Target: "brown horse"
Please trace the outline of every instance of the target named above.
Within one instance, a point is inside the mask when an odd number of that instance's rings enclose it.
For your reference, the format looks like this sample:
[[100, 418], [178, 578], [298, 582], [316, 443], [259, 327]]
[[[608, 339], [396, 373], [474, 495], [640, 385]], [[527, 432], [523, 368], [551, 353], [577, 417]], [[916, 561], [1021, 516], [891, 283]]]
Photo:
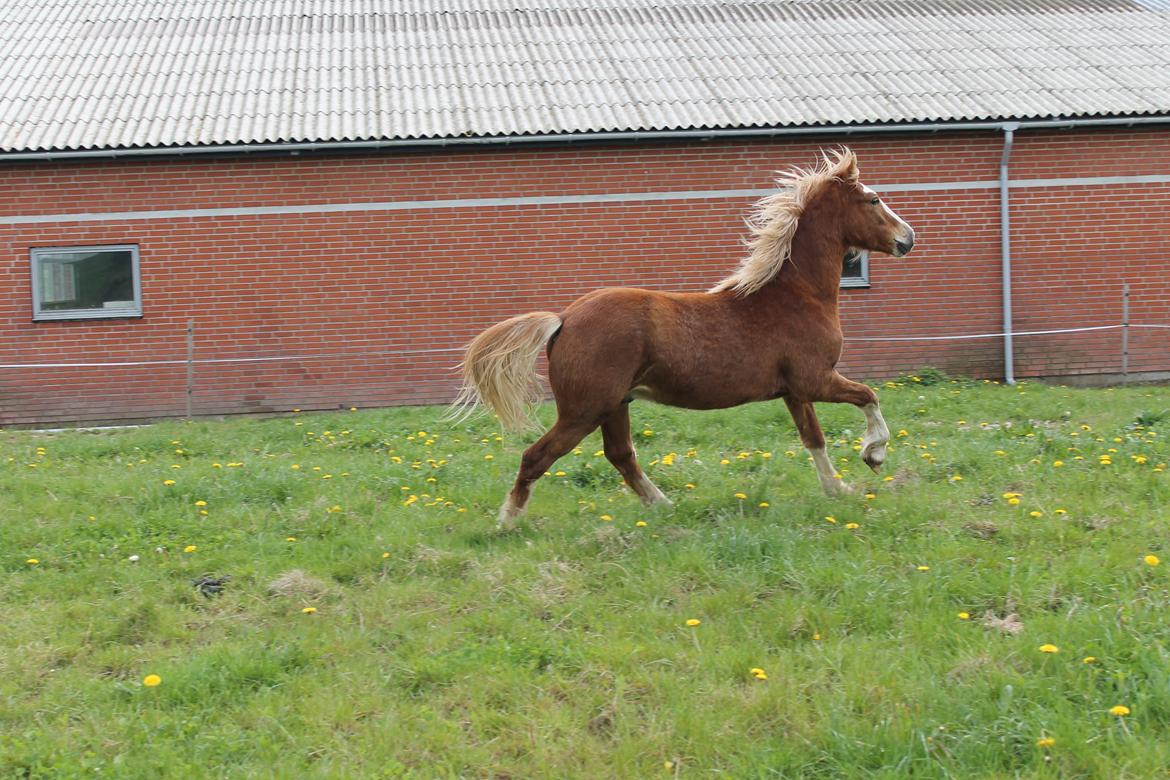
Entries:
[[781, 174], [778, 192], [761, 200], [749, 221], [749, 253], [735, 273], [705, 293], [666, 293], [630, 288], [603, 288], [579, 298], [561, 313], [535, 312], [508, 319], [484, 331], [468, 345], [462, 366], [464, 385], [454, 409], [468, 411], [481, 402], [493, 410], [508, 429], [528, 423], [526, 405], [539, 390], [533, 366], [542, 347], [547, 351], [550, 384], [557, 406], [556, 424], [523, 453], [517, 481], [499, 512], [500, 525], [510, 527], [528, 503], [531, 486], [550, 466], [600, 425], [606, 457], [645, 504], [669, 501], [638, 467], [630, 433], [629, 402], [636, 398], [692, 409], [713, 409], [778, 398], [785, 400], [827, 495], [851, 492], [830, 463], [813, 402], [844, 402], [860, 407], [868, 421], [860, 455], [875, 472], [885, 459], [889, 433], [872, 388], [846, 379], [834, 370], [843, 346], [837, 306], [843, 256], [864, 249], [904, 256], [914, 246], [914, 230], [888, 208], [874, 192], [859, 182], [856, 155], [844, 149], [823, 157], [817, 168]]

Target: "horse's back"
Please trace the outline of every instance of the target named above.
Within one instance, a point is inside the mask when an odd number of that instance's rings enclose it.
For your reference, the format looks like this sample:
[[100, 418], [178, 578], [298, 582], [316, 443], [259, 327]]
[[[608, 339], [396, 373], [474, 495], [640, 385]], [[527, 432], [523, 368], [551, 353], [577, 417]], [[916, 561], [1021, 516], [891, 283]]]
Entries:
[[588, 406], [608, 407], [632, 396], [690, 408], [720, 408], [772, 396], [775, 392], [775, 371], [755, 362], [762, 356], [752, 350], [753, 336], [726, 303], [725, 295], [702, 293], [666, 293], [636, 288], [603, 288], [583, 296], [561, 312], [562, 326], [550, 354], [549, 380], [558, 399], [568, 395], [590, 399]]
[[627, 352], [646, 352], [656, 341], [677, 339], [689, 327], [701, 322], [705, 327], [715, 324], [712, 313], [714, 298], [706, 293], [672, 293], [625, 287], [610, 287], [596, 290], [579, 298], [562, 312], [562, 333], [579, 330], [582, 337], [604, 349], [619, 348]]

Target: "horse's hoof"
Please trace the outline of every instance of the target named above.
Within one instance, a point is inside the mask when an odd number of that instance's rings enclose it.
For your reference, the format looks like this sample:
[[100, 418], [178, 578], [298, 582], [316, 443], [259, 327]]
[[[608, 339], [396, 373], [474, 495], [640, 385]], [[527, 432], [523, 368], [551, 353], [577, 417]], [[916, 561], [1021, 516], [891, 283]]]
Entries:
[[856, 493], [856, 489], [852, 486], [839, 479], [835, 479], [832, 483], [827, 483], [823, 484], [824, 491], [827, 496], [832, 497], [848, 496]]
[[886, 445], [883, 443], [873, 443], [866, 447], [862, 453], [862, 458], [868, 467], [877, 474], [886, 457]]
[[513, 501], [510, 496], [501, 507], [498, 514], [496, 527], [498, 531], [511, 531], [515, 529], [517, 524], [517, 519], [523, 512], [523, 507], [518, 507]]

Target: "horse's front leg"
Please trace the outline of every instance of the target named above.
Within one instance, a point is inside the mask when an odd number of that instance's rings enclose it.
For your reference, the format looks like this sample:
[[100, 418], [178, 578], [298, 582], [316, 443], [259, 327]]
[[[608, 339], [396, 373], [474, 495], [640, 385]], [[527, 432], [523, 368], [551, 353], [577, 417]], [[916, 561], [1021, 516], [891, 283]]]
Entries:
[[854, 489], [845, 483], [827, 455], [825, 439], [812, 403], [785, 398], [785, 402], [793, 418], [803, 443], [812, 457], [822, 488], [827, 495], [832, 496], [852, 493]]
[[875, 393], [869, 386], [847, 379], [834, 371], [825, 389], [816, 400], [829, 402], [848, 403], [860, 408], [865, 415], [867, 426], [862, 441], [861, 454], [863, 461], [876, 473], [885, 460], [890, 436]]
[[867, 430], [862, 442], [861, 456], [866, 464], [877, 474], [887, 455], [887, 447], [890, 437], [889, 430], [881, 413], [880, 406], [875, 397], [874, 403], [863, 406], [862, 411], [866, 414]]

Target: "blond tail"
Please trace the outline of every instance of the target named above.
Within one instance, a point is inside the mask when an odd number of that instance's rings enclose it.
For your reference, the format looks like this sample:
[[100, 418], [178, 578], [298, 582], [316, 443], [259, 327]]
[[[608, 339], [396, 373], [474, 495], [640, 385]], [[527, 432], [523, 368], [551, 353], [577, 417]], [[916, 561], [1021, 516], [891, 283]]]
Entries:
[[508, 319], [487, 329], [469, 343], [460, 368], [464, 379], [460, 392], [452, 404], [449, 416], [453, 419], [462, 419], [471, 414], [478, 405], [483, 404], [496, 414], [506, 429], [519, 430], [533, 425], [528, 410], [530, 404], [540, 399], [540, 387], [535, 372], [535, 363], [541, 350], [561, 326], [560, 316], [550, 312], [534, 312]]

